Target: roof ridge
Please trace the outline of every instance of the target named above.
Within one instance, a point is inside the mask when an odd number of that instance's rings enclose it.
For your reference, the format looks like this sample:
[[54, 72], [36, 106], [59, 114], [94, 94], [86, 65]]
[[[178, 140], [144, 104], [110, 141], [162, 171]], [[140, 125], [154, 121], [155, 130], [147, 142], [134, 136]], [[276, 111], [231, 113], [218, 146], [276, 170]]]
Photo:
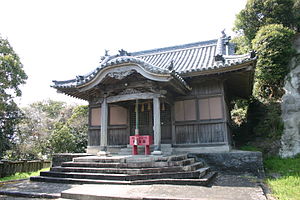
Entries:
[[139, 55], [135, 55], [137, 58], [145, 56], [160, 54], [166, 54], [172, 52], [176, 52], [185, 50], [189, 50], [198, 48], [202, 48], [209, 47], [214, 45], [216, 45], [212, 43], [210, 44], [206, 44], [199, 46], [194, 46], [183, 48], [180, 49], [180, 48], [172, 50], [173, 49], [162, 51], [158, 51], [147, 53], [146, 53]]
[[157, 53], [165, 51], [170, 51], [180, 49], [191, 48], [199, 46], [203, 46], [213, 44], [217, 42], [217, 39], [212, 39], [214, 40], [209, 40], [197, 42], [184, 44], [172, 46], [166, 47], [158, 48], [147, 50], [145, 50], [133, 52], [129, 53], [133, 56], [140, 56], [153, 53]]

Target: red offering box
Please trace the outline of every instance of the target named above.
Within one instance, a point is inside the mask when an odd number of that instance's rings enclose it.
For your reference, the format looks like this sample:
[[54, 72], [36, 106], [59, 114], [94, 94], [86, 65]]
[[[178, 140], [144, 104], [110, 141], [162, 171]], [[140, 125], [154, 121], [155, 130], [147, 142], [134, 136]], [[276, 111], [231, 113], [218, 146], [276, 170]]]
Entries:
[[153, 141], [152, 136], [146, 135], [143, 136], [137, 135], [133, 136], [130, 136], [130, 145], [136, 145], [135, 142], [136, 139], [137, 141], [137, 145], [149, 145], [153, 144]]

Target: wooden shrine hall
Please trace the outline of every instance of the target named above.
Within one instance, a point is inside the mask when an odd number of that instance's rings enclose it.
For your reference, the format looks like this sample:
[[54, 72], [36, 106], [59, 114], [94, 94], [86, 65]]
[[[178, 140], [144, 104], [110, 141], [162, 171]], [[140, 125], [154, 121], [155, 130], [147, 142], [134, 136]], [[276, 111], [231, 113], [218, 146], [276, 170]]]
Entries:
[[117, 55], [110, 55], [106, 52], [99, 66], [92, 72], [86, 75], [78, 76], [74, 79], [65, 81], [54, 81], [53, 87], [60, 92], [89, 102], [89, 121], [87, 153], [105, 155], [109, 152], [119, 153], [123, 148], [129, 147], [130, 136], [149, 136], [153, 139], [151, 148], [152, 154], [162, 154], [166, 146], [171, 153], [182, 152], [225, 152], [230, 150], [232, 144], [230, 126], [230, 102], [236, 98], [249, 98], [252, 92], [253, 76], [256, 59], [254, 53], [242, 55], [234, 55], [234, 45], [230, 42], [230, 38], [223, 33], [219, 39], [129, 53], [121, 49]]

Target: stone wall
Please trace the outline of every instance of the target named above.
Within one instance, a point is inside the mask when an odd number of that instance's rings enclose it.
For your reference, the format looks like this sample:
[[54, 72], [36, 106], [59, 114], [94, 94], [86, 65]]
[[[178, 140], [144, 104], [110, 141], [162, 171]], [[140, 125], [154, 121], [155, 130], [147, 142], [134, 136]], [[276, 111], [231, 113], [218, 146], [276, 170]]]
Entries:
[[264, 177], [264, 172], [262, 154], [261, 152], [239, 151], [230, 151], [232, 152], [220, 153], [195, 153], [189, 154], [190, 157], [195, 157], [197, 161], [199, 161], [203, 160], [206, 164], [214, 170], [232, 174], [249, 174], [262, 178]]
[[287, 75], [284, 88], [285, 90], [285, 94], [282, 98], [282, 117], [284, 124], [284, 132], [281, 139], [281, 144], [280, 155], [283, 157], [292, 157], [300, 153], [300, 34], [298, 34], [295, 39], [294, 46], [297, 51], [297, 55], [293, 58], [290, 64], [291, 72]]

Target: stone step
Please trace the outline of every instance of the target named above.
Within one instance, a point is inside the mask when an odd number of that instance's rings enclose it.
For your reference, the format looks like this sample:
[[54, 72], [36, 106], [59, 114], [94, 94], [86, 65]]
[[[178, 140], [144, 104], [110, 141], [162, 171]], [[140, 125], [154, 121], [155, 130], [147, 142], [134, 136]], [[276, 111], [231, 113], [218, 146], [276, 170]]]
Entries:
[[[169, 144], [161, 144], [161, 150], [163, 154], [163, 155], [168, 156], [172, 155], [173, 151], [173, 149], [171, 145]], [[119, 155], [131, 155], [132, 153], [132, 147], [133, 146], [129, 145], [125, 148], [121, 148], [118, 154]], [[143, 155], [145, 152], [145, 147], [143, 146], [138, 146], [138, 151], [139, 155]], [[151, 153], [154, 149], [154, 147], [152, 144], [150, 147], [150, 148]]]
[[194, 179], [160, 179], [142, 180], [134, 181], [130, 184], [137, 185], [143, 185], [158, 184], [162, 184], [181, 185], [186, 185], [205, 186], [209, 186], [217, 174], [216, 172], [210, 172], [208, 178]]
[[91, 162], [63, 162], [61, 166], [64, 167], [82, 167], [99, 168], [118, 168], [122, 165], [119, 163], [103, 163], [93, 162], [95, 163]]
[[187, 154], [180, 154], [179, 155], [163, 156], [139, 155], [115, 156], [107, 157], [93, 156], [79, 157], [73, 158], [73, 162], [89, 162], [108, 163], [119, 163], [138, 162], [160, 162], [179, 161], [184, 160], [188, 159], [188, 158]]
[[152, 168], [163, 167], [180, 166], [184, 166], [189, 165], [195, 163], [195, 159], [193, 158], [188, 158], [188, 159], [177, 161], [170, 161], [168, 162], [164, 161], [160, 161], [150, 162], [152, 161], [146, 162], [139, 162], [119, 163], [110, 163], [92, 162], [64, 162], [62, 163], [62, 167], [78, 167], [97, 168]]
[[167, 178], [152, 179], [144, 180], [140, 180], [132, 181], [131, 185], [132, 184], [137, 185], [142, 184], [140, 185], [153, 184], [163, 184], [182, 185], [188, 185], [205, 186], [209, 186], [213, 181], [217, 175], [219, 173], [215, 172], [211, 172], [209, 168], [203, 168], [202, 170], [201, 168], [201, 173], [200, 178], [196, 178], [186, 179], [188, 178], [182, 179], [177, 179], [171, 178], [173, 179]]
[[183, 172], [166, 172], [160, 173], [138, 174], [119, 174], [97, 173], [89, 173], [67, 172], [57, 172], [53, 171], [43, 172], [40, 173], [40, 176], [54, 177], [65, 178], [86, 179], [108, 180], [116, 180], [127, 181], [142, 180], [164, 178], [173, 178], [177, 179], [184, 178], [199, 178], [206, 174], [209, 170], [208, 166], [205, 168], [201, 168], [197, 170], [193, 171]]
[[204, 163], [202, 162], [196, 162], [194, 163], [193, 163], [189, 165], [182, 166], [182, 169], [185, 171], [193, 171], [198, 169], [204, 167]]
[[171, 161], [179, 161], [188, 159], [188, 158], [187, 154], [183, 154], [181, 155], [173, 155], [168, 157], [168, 162]]
[[49, 177], [40, 177], [42, 176], [30, 177], [30, 181], [47, 182], [57, 183], [78, 184], [107, 184], [136, 185], [157, 184], [162, 184], [183, 185], [189, 185], [206, 186], [210, 185], [213, 180], [217, 175], [217, 173], [215, 172], [210, 172], [206, 174], [204, 178], [196, 179], [170, 179], [166, 178], [147, 180], [125, 181], [109, 180], [105, 180], [83, 179], [67, 178]]
[[103, 180], [85, 179], [65, 178], [55, 177], [53, 177], [35, 176], [34, 177], [30, 177], [30, 179], [31, 181], [44, 182], [58, 183], [75, 184], [131, 184], [131, 181], [127, 181], [109, 180]]
[[182, 171], [186, 171], [188, 170], [184, 170], [183, 167], [177, 166], [176, 167], [172, 167], [152, 168], [144, 168], [140, 169], [134, 168], [92, 168], [84, 167], [86, 168], [74, 167], [54, 167], [49, 171], [60, 172], [79, 172], [86, 173], [84, 172], [91, 173], [100, 173], [119, 174], [142, 174], [153, 173], [172, 172]]
[[168, 172], [189, 171], [194, 171], [204, 166], [204, 162], [197, 162], [192, 164], [184, 166], [161, 167], [157, 168], [140, 168], [142, 169], [134, 168], [108, 168], [78, 167], [54, 167], [49, 171], [60, 172], [79, 172], [86, 173], [84, 172], [91, 173], [101, 173], [122, 174], [136, 174], [157, 173]]
[[89, 156], [87, 157], [81, 157], [73, 158], [73, 162], [89, 162], [106, 163], [121, 163], [125, 162], [125, 157], [105, 157], [93, 156]]
[[80, 184], [84, 183], [103, 184], [163, 184], [206, 185], [215, 177], [215, 173], [210, 172], [210, 167], [204, 167], [204, 162], [196, 162], [194, 158], [188, 158], [187, 154], [181, 154], [183, 155], [161, 156], [144, 156], [140, 155], [134, 156], [125, 156], [103, 157], [94, 156], [73, 158], [73, 162], [63, 162], [61, 167], [53, 167], [49, 172], [41, 172], [39, 177], [31, 177], [31, 180], [36, 181], [63, 183], [75, 183]]
[[205, 181], [209, 184], [211, 184], [217, 176], [218, 174], [218, 173], [214, 171], [210, 171], [199, 179], [202, 181]]

